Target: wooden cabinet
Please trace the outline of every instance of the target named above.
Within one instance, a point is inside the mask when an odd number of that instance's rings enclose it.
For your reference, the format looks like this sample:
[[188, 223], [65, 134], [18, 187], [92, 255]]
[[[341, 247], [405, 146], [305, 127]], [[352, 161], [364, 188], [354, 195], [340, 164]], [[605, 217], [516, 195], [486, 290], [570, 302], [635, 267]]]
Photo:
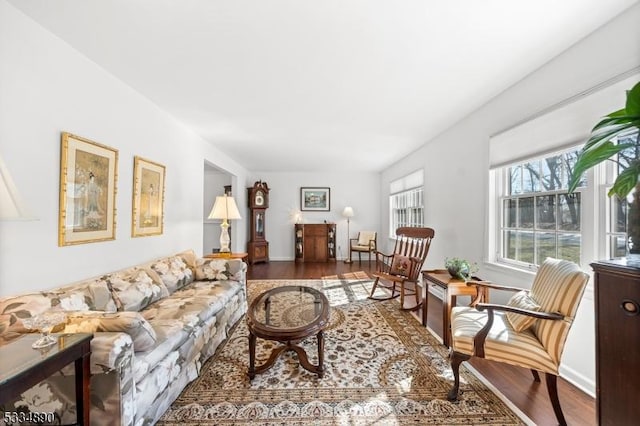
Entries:
[[327, 262], [336, 260], [336, 224], [295, 224], [295, 258], [296, 262]]
[[636, 425], [640, 420], [640, 405], [637, 400], [640, 395], [640, 268], [631, 267], [627, 265], [625, 260], [598, 261], [591, 265], [595, 272], [596, 373], [596, 406], [598, 425]]

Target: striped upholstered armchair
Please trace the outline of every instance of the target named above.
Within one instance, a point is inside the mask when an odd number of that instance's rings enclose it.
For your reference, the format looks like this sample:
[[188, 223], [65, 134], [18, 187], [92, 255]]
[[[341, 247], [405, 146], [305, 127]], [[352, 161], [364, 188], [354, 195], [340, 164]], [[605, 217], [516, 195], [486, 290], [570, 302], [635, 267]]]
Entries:
[[512, 287], [499, 286], [484, 282], [479, 284], [494, 289], [513, 291], [518, 291], [506, 305], [500, 305], [480, 303], [473, 307], [456, 307], [452, 309], [451, 318], [452, 348], [450, 359], [454, 377], [454, 384], [447, 398], [452, 401], [458, 398], [460, 364], [473, 356], [495, 361], [523, 367], [531, 370], [535, 381], [540, 381], [539, 372], [545, 373], [546, 385], [556, 417], [560, 425], [566, 424], [558, 398], [557, 387], [557, 379], [564, 344], [588, 280], [588, 275], [572, 262], [548, 258], [539, 268], [530, 291]]

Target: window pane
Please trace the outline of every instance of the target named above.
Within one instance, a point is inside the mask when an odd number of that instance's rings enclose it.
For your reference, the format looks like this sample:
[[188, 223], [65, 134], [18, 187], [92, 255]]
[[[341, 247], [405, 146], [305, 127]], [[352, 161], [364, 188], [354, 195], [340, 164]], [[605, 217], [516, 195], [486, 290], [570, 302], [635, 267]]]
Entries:
[[516, 260], [532, 264], [534, 263], [534, 236], [533, 232], [518, 232], [518, 255]]
[[415, 188], [399, 193], [391, 195], [390, 200], [391, 211], [390, 216], [393, 220], [390, 224], [390, 236], [395, 236], [395, 230], [400, 227], [407, 226], [423, 226], [424, 222], [423, 192], [422, 188]]
[[559, 226], [559, 230], [580, 231], [580, 193], [573, 193], [571, 194], [559, 194], [559, 217], [560, 221]]
[[516, 260], [516, 246], [517, 240], [516, 235], [516, 231], [504, 231], [503, 236], [504, 241], [503, 246], [503, 251], [502, 256], [505, 258]]
[[[568, 188], [568, 182], [569, 176], [571, 176], [580, 151], [576, 150], [577, 151], [572, 151], [568, 152], [563, 155], [564, 161], [564, 166], [565, 170], [563, 174], [563, 188]], [[579, 187], [585, 187], [587, 183], [586, 180], [586, 175], [583, 175], [578, 186]]]
[[525, 163], [523, 166], [523, 173], [522, 171], [523, 180], [522, 189], [523, 193], [527, 193], [540, 191], [540, 161]]
[[509, 190], [509, 195], [522, 194], [522, 166], [516, 166], [509, 168], [510, 183]]
[[503, 205], [504, 213], [503, 211], [504, 221], [504, 227], [516, 227], [516, 219], [517, 209], [516, 211], [517, 204], [517, 200], [513, 199], [508, 199], [503, 201]]
[[[579, 262], [581, 253], [581, 197], [579, 193], [567, 195], [568, 181], [580, 150], [576, 149], [559, 154], [552, 155], [539, 159], [532, 159], [503, 169], [505, 187], [500, 189], [501, 199], [501, 246], [499, 251], [503, 258], [529, 264], [540, 264], [548, 257], [563, 257]], [[616, 207], [615, 220], [620, 226], [625, 222], [626, 212], [622, 207]], [[581, 186], [587, 185], [584, 177]]]
[[557, 257], [556, 250], [556, 238], [555, 233], [536, 233], [536, 244], [537, 264], [541, 264], [547, 257]]
[[622, 203], [617, 197], [609, 197], [610, 202], [611, 216], [611, 226], [612, 232], [617, 232], [626, 233], [627, 215], [628, 203], [625, 199]]
[[580, 254], [581, 238], [579, 234], [558, 234], [558, 258], [569, 260], [579, 264], [580, 261]]
[[519, 227], [524, 228], [533, 228], [534, 222], [534, 197], [527, 197], [525, 198], [520, 198], [518, 201], [519, 223]]
[[611, 236], [611, 247], [612, 257], [624, 257], [627, 255], [626, 244], [626, 238], [623, 236]]
[[544, 191], [551, 191], [561, 189], [563, 186], [562, 171], [563, 173], [562, 160], [562, 156], [553, 156], [544, 159], [542, 162], [542, 186]]
[[540, 196], [536, 197], [536, 227], [539, 229], [556, 229], [556, 195], [548, 195], [546, 196]]

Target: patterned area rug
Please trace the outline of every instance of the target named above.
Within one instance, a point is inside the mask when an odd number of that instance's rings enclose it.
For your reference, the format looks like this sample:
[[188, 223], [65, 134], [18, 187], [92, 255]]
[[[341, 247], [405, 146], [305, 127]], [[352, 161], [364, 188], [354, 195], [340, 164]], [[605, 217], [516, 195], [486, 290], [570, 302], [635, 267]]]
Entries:
[[[330, 325], [325, 331], [325, 373], [322, 379], [300, 367], [295, 352], [288, 351], [270, 369], [248, 381], [248, 333], [244, 319], [239, 322], [228, 340], [203, 367], [200, 376], [189, 385], [159, 421], [158, 425], [207, 424], [240, 424], [387, 425], [407, 424], [436, 425], [516, 425], [525, 424], [493, 392], [465, 368], [461, 368], [461, 397], [457, 403], [448, 402], [446, 396], [453, 380], [447, 359], [447, 350], [410, 314], [399, 310], [397, 300], [381, 302], [367, 299], [372, 284], [369, 279], [356, 280], [324, 279], [320, 280], [279, 280], [249, 281], [247, 286], [249, 301], [268, 288], [282, 285], [301, 284], [321, 289], [331, 302]], [[256, 354], [257, 365], [261, 365], [279, 343], [258, 339]], [[311, 362], [317, 364], [317, 345], [315, 335], [302, 342]]]

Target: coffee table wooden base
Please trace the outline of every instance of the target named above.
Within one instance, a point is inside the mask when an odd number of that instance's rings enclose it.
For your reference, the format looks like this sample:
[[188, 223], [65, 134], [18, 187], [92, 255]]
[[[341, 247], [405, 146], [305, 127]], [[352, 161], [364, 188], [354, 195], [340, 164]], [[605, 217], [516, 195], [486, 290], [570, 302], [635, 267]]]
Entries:
[[255, 357], [256, 341], [257, 337], [252, 333], [249, 334], [249, 348], [250, 362], [248, 375], [250, 380], [254, 379], [256, 374], [262, 373], [272, 367], [276, 360], [286, 351], [293, 351], [297, 354], [301, 366], [308, 371], [312, 373], [317, 374], [319, 378], [322, 378], [324, 373], [323, 363], [324, 353], [324, 333], [321, 331], [317, 333], [318, 351], [318, 366], [314, 365], [310, 362], [304, 349], [300, 346], [291, 341], [287, 341], [281, 346], [274, 349], [265, 363], [260, 366], [255, 367]]

